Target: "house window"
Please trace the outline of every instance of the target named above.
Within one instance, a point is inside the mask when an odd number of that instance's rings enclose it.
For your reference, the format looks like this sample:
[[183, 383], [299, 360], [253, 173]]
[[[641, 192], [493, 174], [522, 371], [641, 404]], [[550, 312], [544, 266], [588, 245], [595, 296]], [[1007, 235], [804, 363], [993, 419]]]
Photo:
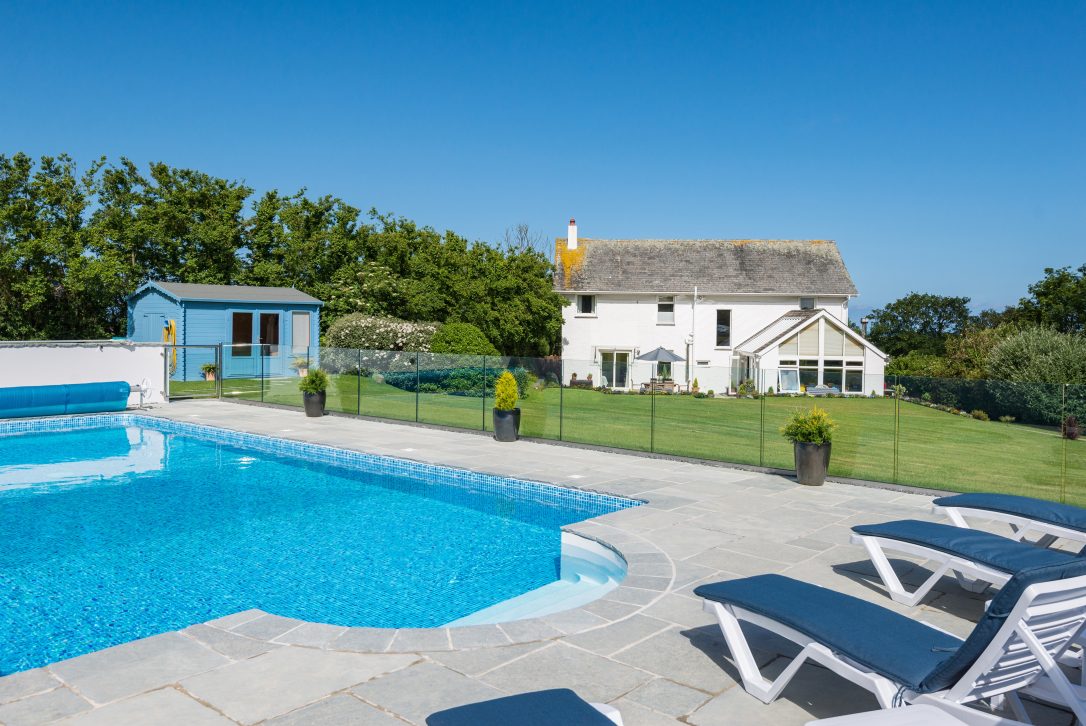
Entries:
[[731, 315], [731, 310], [719, 309], [716, 312], [716, 347], [730, 347]]
[[249, 312], [233, 312], [232, 317], [232, 355], [238, 357], [247, 357], [252, 355], [253, 329], [253, 314]]
[[595, 315], [595, 295], [577, 295], [577, 312], [581, 315]]
[[262, 355], [269, 356], [278, 356], [279, 338], [279, 313], [260, 313], [260, 342], [262, 349]]
[[710, 360], [697, 360], [696, 363], [697, 366], [706, 367], [710, 365]]
[[671, 380], [672, 376], [672, 362], [659, 362], [657, 365], [657, 378], [665, 380]]
[[862, 370], [846, 369], [845, 374], [845, 386], [844, 391], [847, 393], [863, 393], [863, 374]]
[[658, 298], [657, 313], [657, 323], [671, 325], [675, 323], [674, 308], [674, 300], [673, 296], [663, 296]]
[[800, 297], [800, 310], [813, 310], [815, 307], [815, 297]]
[[781, 392], [799, 392], [799, 371], [796, 369], [782, 369], [779, 371], [778, 390]]
[[618, 388], [626, 388], [628, 384], [628, 374], [630, 355], [629, 351], [601, 351], [601, 372], [603, 379], [600, 383], [605, 387]]

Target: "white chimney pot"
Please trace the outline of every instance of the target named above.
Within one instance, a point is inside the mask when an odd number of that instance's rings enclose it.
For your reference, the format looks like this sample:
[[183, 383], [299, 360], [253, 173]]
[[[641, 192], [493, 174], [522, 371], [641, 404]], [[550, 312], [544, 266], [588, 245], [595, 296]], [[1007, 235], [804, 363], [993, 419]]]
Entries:
[[578, 238], [577, 227], [575, 219], [571, 218], [569, 222], [567, 238], [567, 249], [577, 249], [578, 243]]

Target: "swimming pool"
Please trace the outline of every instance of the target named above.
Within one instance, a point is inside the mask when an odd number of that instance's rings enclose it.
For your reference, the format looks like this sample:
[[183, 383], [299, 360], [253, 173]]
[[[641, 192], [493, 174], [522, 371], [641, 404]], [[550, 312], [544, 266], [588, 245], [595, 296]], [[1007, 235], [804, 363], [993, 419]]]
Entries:
[[0, 613], [0, 674], [10, 673], [251, 608], [305, 620], [351, 626], [431, 627], [453, 622], [560, 579], [561, 526], [638, 504], [633, 500], [124, 413], [0, 424]]

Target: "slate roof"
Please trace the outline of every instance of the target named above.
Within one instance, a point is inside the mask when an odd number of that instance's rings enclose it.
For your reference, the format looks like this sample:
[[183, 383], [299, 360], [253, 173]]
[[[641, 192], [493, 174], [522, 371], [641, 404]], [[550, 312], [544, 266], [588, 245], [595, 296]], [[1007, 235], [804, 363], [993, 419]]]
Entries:
[[242, 302], [292, 303], [322, 304], [321, 301], [294, 288], [233, 285], [217, 285], [153, 281], [151, 284], [160, 288], [180, 300], [203, 301]]
[[678, 293], [690, 291], [697, 285], [699, 294], [721, 294], [749, 293], [802, 295], [835, 294], [856, 295], [857, 291], [834, 242], [826, 240], [612, 240], [580, 238], [578, 250], [567, 252], [565, 238], [556, 239], [556, 263], [555, 285], [558, 290], [597, 292], [641, 292]]

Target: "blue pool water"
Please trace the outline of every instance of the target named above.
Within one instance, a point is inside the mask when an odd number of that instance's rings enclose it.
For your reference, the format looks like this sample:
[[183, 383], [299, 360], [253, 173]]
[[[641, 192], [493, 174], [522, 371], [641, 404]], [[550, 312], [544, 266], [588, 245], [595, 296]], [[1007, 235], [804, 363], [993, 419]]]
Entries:
[[0, 435], [0, 674], [13, 672], [251, 608], [306, 620], [352, 626], [430, 627], [444, 624], [558, 579], [560, 526], [635, 504], [630, 501], [386, 460], [338, 465], [298, 459], [299, 444], [287, 456], [236, 444], [236, 436], [210, 429], [125, 417], [99, 417], [107, 425], [76, 430]]

